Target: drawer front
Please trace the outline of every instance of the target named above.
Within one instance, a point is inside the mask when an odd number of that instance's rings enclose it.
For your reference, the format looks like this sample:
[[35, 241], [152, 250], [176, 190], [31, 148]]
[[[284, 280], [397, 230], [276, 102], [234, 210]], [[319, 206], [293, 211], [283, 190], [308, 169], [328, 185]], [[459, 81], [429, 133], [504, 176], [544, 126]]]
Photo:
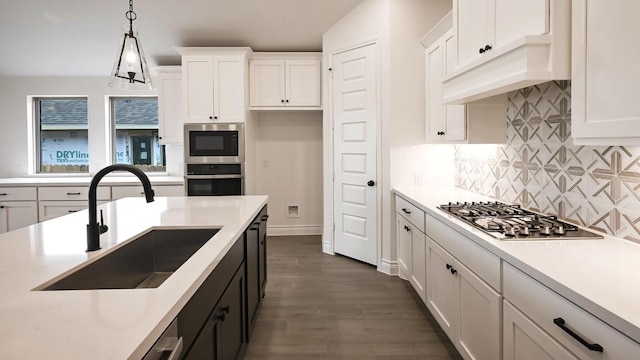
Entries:
[[[581, 359], [613, 360], [618, 359], [640, 359], [640, 345], [563, 297], [514, 267], [505, 262], [503, 270], [504, 288], [504, 297], [559, 343]], [[589, 349], [557, 324], [555, 319], [562, 319], [563, 325], [589, 344], [597, 344], [603, 347], [603, 352], [593, 351]]]
[[415, 226], [422, 232], [426, 231], [425, 230], [425, 212], [415, 206], [401, 197], [396, 195], [396, 212], [399, 213]]
[[[88, 201], [39, 201], [39, 220], [40, 222], [48, 220], [80, 211], [88, 208]], [[98, 201], [97, 204], [100, 205], [105, 203], [108, 201]]]
[[[62, 201], [67, 200], [88, 200], [89, 186], [84, 187], [38, 187], [38, 194], [39, 200], [58, 200]], [[97, 200], [110, 200], [111, 196], [110, 186], [99, 186], [97, 190]]]
[[[142, 185], [135, 186], [111, 186], [111, 195], [113, 200], [116, 200], [127, 197], [140, 197], [144, 196], [144, 193]], [[161, 186], [151, 186], [154, 191], [156, 197], [184, 196], [184, 187], [181, 185], [167, 185]]]
[[449, 252], [462, 263], [483, 280], [499, 292], [501, 289], [500, 272], [501, 266], [501, 261], [499, 257], [464, 236], [445, 224], [431, 216], [425, 216], [425, 233], [437, 243]]
[[0, 187], [0, 201], [33, 201], [37, 200], [37, 192], [35, 187]]

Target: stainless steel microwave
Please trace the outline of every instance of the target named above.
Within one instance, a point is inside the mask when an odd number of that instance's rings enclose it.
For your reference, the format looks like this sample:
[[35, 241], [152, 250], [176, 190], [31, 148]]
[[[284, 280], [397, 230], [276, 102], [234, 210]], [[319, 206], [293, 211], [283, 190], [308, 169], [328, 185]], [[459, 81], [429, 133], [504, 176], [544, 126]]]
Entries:
[[185, 159], [185, 164], [193, 164], [204, 163], [208, 164], [221, 163], [243, 163], [245, 159], [244, 150], [244, 124], [234, 123], [203, 123], [199, 124], [184, 124], [184, 131]]

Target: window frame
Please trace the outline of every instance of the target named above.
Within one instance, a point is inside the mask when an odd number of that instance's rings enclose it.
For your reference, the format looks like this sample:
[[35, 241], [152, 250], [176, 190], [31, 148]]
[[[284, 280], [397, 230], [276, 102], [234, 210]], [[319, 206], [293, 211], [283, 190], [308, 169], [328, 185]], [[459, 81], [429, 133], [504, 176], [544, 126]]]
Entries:
[[[155, 99], [158, 104], [159, 100], [158, 95], [146, 94], [144, 95], [112, 95], [108, 96], [108, 104], [109, 114], [107, 115], [109, 124], [109, 135], [107, 139], [109, 146], [109, 152], [108, 159], [111, 164], [117, 164], [116, 147], [116, 143], [117, 139], [116, 132], [116, 100], [130, 100], [151, 99]], [[161, 147], [165, 147], [162, 151], [164, 152], [164, 170], [160, 171], [151, 171], [140, 169], [149, 175], [167, 175], [166, 152], [165, 144], [160, 144]], [[159, 137], [160, 127], [160, 123], [158, 118], [157, 138]]]
[[84, 174], [90, 174], [89, 164], [87, 164], [87, 171], [67, 172], [47, 172], [43, 171], [42, 158], [42, 136], [41, 109], [40, 111], [42, 101], [63, 100], [85, 100], [87, 107], [87, 130], [87, 142], [89, 142], [89, 100], [88, 96], [78, 95], [72, 95], [68, 96], [30, 96], [33, 118], [31, 122], [33, 129], [33, 143], [32, 147], [34, 151], [34, 158], [35, 162], [33, 168], [33, 174], [40, 175], [49, 175], [64, 176]]

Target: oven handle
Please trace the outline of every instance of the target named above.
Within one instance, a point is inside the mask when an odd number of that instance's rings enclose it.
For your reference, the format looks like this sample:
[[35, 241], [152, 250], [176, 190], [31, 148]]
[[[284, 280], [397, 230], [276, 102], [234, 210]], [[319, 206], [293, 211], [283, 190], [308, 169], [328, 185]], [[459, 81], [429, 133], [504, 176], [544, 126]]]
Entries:
[[185, 179], [232, 179], [243, 178], [244, 176], [245, 175], [241, 175], [237, 174], [239, 175], [185, 175]]

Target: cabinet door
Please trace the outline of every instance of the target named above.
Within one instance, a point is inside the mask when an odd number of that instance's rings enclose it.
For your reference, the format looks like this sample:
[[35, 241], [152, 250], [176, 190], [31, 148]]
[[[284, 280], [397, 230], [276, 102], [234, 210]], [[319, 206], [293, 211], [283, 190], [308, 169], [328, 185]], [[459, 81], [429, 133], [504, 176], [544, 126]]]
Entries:
[[181, 73], [162, 73], [158, 75], [158, 109], [159, 143], [164, 144], [183, 143], [183, 123], [182, 118], [183, 114], [182, 105], [182, 78]]
[[243, 56], [215, 56], [213, 62], [213, 107], [214, 111], [213, 116], [213, 121], [228, 122], [245, 122], [246, 103], [245, 94], [245, 80], [246, 58]]
[[284, 106], [286, 97], [285, 92], [285, 69], [284, 60], [252, 60], [250, 63], [250, 106], [275, 106], [279, 107]]
[[450, 141], [464, 141], [466, 138], [466, 113], [464, 105], [443, 105], [442, 82], [447, 73], [451, 71], [455, 57], [455, 39], [452, 31], [449, 31], [428, 48], [425, 55], [426, 61], [426, 86], [425, 90], [426, 96], [427, 132], [426, 136], [427, 142]]
[[584, 0], [575, 0], [572, 4], [572, 135], [577, 138], [610, 138], [618, 143], [614, 138], [623, 138], [640, 137], [640, 108], [637, 103], [640, 92], [640, 68], [637, 63], [640, 58], [640, 47], [635, 45], [640, 35], [640, 8], [636, 0], [616, 0], [612, 1]]
[[411, 227], [411, 255], [412, 259], [411, 262], [412, 268], [410, 282], [423, 301], [426, 301], [426, 238], [425, 234]]
[[218, 311], [220, 315], [221, 326], [220, 327], [219, 342], [218, 346], [221, 347], [221, 359], [226, 360], [235, 360], [241, 352], [245, 337], [245, 309], [244, 305], [245, 291], [244, 262], [228, 286], [226, 290], [214, 312]]
[[260, 294], [260, 298], [264, 298], [265, 294], [268, 276], [267, 269], [267, 220], [269, 216], [267, 214], [267, 209], [268, 208], [264, 207], [260, 214], [260, 223], [258, 231], [259, 243], [258, 242], [259, 256], [259, 272]]
[[286, 72], [285, 78], [286, 80], [286, 95], [285, 102], [286, 106], [304, 106], [319, 107], [321, 104], [320, 60], [288, 60], [285, 62]]
[[3, 233], [34, 224], [38, 222], [38, 217], [37, 202], [33, 201], [17, 201], [15, 202], [0, 202], [0, 233]]
[[221, 348], [219, 339], [221, 335], [221, 322], [219, 319], [220, 314], [216, 313], [211, 315], [210, 319], [205, 324], [186, 355], [181, 359], [186, 360], [213, 360], [222, 359]]
[[549, 0], [493, 0], [495, 5], [495, 11], [491, 13], [495, 14], [494, 22], [495, 26], [495, 37], [494, 46], [497, 48], [501, 47], [528, 35], [539, 35], [549, 33]]
[[[447, 141], [463, 141], [467, 139], [467, 124], [466, 120], [467, 114], [465, 105], [441, 105], [443, 109], [444, 119], [444, 134], [441, 136]], [[455, 63], [456, 50], [455, 45], [455, 38], [452, 30], [450, 31], [442, 37], [443, 61], [443, 76], [451, 72]], [[440, 103], [444, 100], [440, 97]], [[443, 82], [441, 78], [439, 82]]]
[[184, 123], [210, 122], [213, 118], [214, 114], [214, 106], [213, 102], [214, 96], [214, 88], [213, 83], [214, 79], [213, 66], [213, 56], [208, 56], [192, 55], [192, 56], [182, 56], [182, 69], [183, 89], [182, 93], [183, 101]]
[[578, 358], [558, 343], [523, 314], [507, 301], [504, 301], [503, 308], [503, 360], [577, 360]]
[[454, 343], [466, 359], [488, 360], [500, 358], [502, 336], [501, 331], [502, 296], [474, 274], [467, 268], [456, 260], [453, 268], [457, 277], [456, 297], [457, 301], [456, 318], [456, 335]]
[[397, 221], [396, 234], [398, 259], [399, 277], [406, 280], [410, 280], [412, 269], [411, 260], [412, 262], [411, 249], [411, 235], [410, 228], [411, 224], [403, 217], [397, 213], [396, 215]]
[[440, 326], [450, 339], [454, 339], [454, 316], [456, 309], [455, 301], [456, 287], [455, 276], [451, 273], [451, 269], [454, 264], [454, 260], [452, 256], [438, 245], [431, 239], [427, 237], [428, 246], [427, 259], [427, 306]]
[[246, 249], [246, 261], [247, 309], [248, 328], [247, 329], [247, 337], [249, 340], [256, 319], [258, 306], [260, 302], [261, 285], [259, 281], [260, 277], [259, 270], [259, 238], [258, 234], [259, 224], [254, 222], [245, 233]]
[[427, 120], [426, 118], [426, 127], [427, 131], [426, 136], [427, 141], [438, 141], [443, 140], [442, 133], [446, 131], [445, 124], [444, 107], [442, 103], [443, 94], [442, 91], [442, 82], [444, 70], [444, 62], [443, 64], [444, 55], [443, 42], [439, 40], [426, 49], [425, 55], [426, 65], [425, 71], [426, 75], [425, 83], [426, 107]]
[[463, 66], [477, 59], [482, 55], [478, 50], [490, 44], [489, 24], [490, 0], [454, 0], [454, 28], [457, 35], [458, 48], [457, 46], [458, 56], [457, 67]]

